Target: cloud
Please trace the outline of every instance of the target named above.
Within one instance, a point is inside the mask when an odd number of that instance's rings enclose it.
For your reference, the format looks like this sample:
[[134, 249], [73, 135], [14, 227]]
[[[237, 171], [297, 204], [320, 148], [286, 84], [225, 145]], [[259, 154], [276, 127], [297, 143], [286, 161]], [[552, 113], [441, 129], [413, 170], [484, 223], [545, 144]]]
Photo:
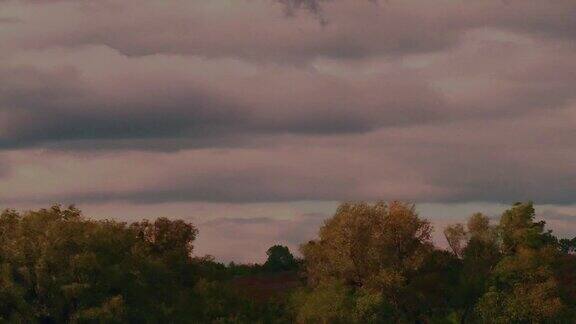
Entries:
[[[77, 203], [99, 216], [133, 221], [145, 217], [168, 216], [192, 220], [201, 227], [197, 253], [213, 253], [223, 260], [248, 261], [263, 260], [267, 246], [286, 243], [295, 252], [298, 244], [314, 236], [322, 221], [332, 213], [338, 201], [355, 200], [399, 199], [423, 203], [422, 217], [431, 216], [438, 229], [469, 214], [490, 205], [495, 216], [508, 204], [521, 200], [533, 200], [545, 210], [539, 214], [554, 231], [569, 237], [575, 234], [574, 212], [576, 113], [576, 1], [490, 0], [479, 1], [425, 0], [288, 0], [138, 1], [0, 0], [0, 203], [4, 207], [32, 208], [54, 203]], [[442, 242], [442, 231], [435, 231], [435, 241]], [[300, 208], [308, 204], [323, 208]]]
[[96, 45], [45, 49], [27, 48], [0, 61], [0, 111], [1, 117], [0, 148], [47, 147], [61, 149], [96, 148], [170, 150], [195, 147], [225, 147], [254, 144], [262, 139], [289, 134], [312, 136], [368, 133], [387, 127], [405, 127], [435, 123], [447, 123], [467, 119], [497, 120], [562, 109], [574, 100], [573, 50], [560, 45], [492, 28], [474, 29], [460, 35], [458, 44], [442, 52], [405, 55], [402, 60], [378, 57], [351, 61], [345, 58], [319, 59], [307, 66], [288, 66], [245, 61], [242, 57], [206, 59], [195, 55], [157, 54], [131, 58], [105, 45]]
[[[174, 0], [160, 4], [152, 1], [124, 2], [111, 1], [91, 2], [75, 2], [61, 1], [46, 5], [40, 11], [35, 6], [14, 4], [6, 6], [8, 12], [15, 11], [26, 17], [28, 24], [8, 30], [6, 36], [14, 46], [29, 48], [44, 48], [56, 46], [74, 47], [99, 44], [108, 46], [130, 56], [161, 54], [197, 55], [209, 58], [222, 57], [238, 57], [258, 61], [303, 63], [320, 56], [343, 58], [359, 58], [379, 54], [429, 51], [444, 48], [455, 41], [457, 34], [448, 26], [436, 26], [439, 30], [433, 30], [437, 17], [417, 17], [406, 11], [412, 10], [401, 5], [382, 8], [360, 1], [336, 1], [328, 3], [330, 7], [323, 10], [330, 21], [327, 25], [319, 24], [315, 15], [298, 15], [287, 18], [284, 14], [286, 8], [306, 7], [310, 9], [319, 8], [314, 2], [301, 2], [297, 5], [268, 0], [246, 1], [235, 2], [224, 0], [206, 2]], [[47, 23], [52, 27], [48, 31], [42, 27]]]
[[285, 10], [287, 15], [292, 16], [294, 15], [296, 11], [304, 9], [313, 13], [314, 14], [319, 15], [321, 10], [321, 3], [331, 0], [276, 0], [280, 3], [285, 6]]
[[468, 121], [445, 125], [416, 126], [387, 129], [353, 136], [305, 137], [300, 136], [274, 139], [270, 144], [251, 147], [191, 149], [161, 153], [151, 151], [51, 152], [28, 150], [7, 154], [6, 161], [22, 172], [9, 174], [4, 180], [4, 190], [0, 190], [0, 196], [5, 203], [28, 202], [62, 202], [77, 203], [121, 201], [143, 204], [196, 201], [247, 203], [256, 202], [324, 201], [398, 199], [420, 202], [447, 202], [480, 201], [509, 203], [520, 200], [534, 200], [538, 203], [573, 204], [572, 190], [576, 183], [572, 170], [576, 156], [571, 148], [574, 131], [574, 108], [538, 117], [527, 115], [523, 120], [507, 119], [490, 123], [490, 132], [480, 131], [487, 127], [484, 121]]
[[[0, 179], [1, 179], [8, 175], [12, 169], [12, 166], [3, 161], [1, 162], [0, 163]], [[1, 158], [3, 156], [1, 155], [0, 155]]]
[[191, 134], [197, 132], [209, 122], [226, 125], [226, 119], [235, 118], [233, 112], [219, 112], [220, 108], [226, 111], [225, 104], [220, 105], [205, 94], [195, 93], [193, 89], [146, 89], [144, 85], [139, 91], [154, 91], [150, 96], [115, 98], [113, 93], [97, 94], [99, 90], [91, 88], [81, 78], [75, 68], [66, 68], [49, 71], [42, 71], [31, 68], [14, 68], [2, 70], [0, 109], [4, 116], [3, 121], [4, 125], [0, 140], [0, 145], [6, 148], [15, 147], [24, 147], [37, 144], [73, 140], [144, 138], [155, 138], [170, 137], [185, 131]]
[[[368, 76], [361, 81], [307, 70], [253, 66], [234, 61], [206, 61], [196, 58], [183, 58], [164, 56], [131, 60], [108, 48], [87, 48], [80, 51], [51, 51], [21, 56], [0, 70], [0, 107], [3, 129], [0, 135], [0, 147], [13, 148], [45, 145], [52, 146], [79, 146], [78, 142], [87, 141], [99, 146], [129, 144], [129, 140], [134, 140], [134, 146], [144, 148], [143, 142], [149, 139], [151, 149], [163, 146], [155, 144], [162, 139], [186, 147], [219, 145], [228, 145], [227, 140], [236, 143], [240, 137], [281, 134], [333, 134], [366, 132], [377, 128], [429, 122], [438, 118], [442, 100], [439, 94], [413, 76], [391, 73], [389, 78], [385, 75]], [[84, 64], [84, 58], [96, 56], [106, 60], [105, 66]], [[51, 62], [39, 67], [36, 61], [41, 59]]]
[[[10, 20], [0, 31], [0, 149], [6, 158], [0, 200], [6, 203], [46, 203], [55, 201], [105, 203], [122, 201], [148, 205], [181, 202], [233, 203], [394, 199], [448, 203], [473, 201], [506, 202], [527, 199], [556, 204], [573, 204], [575, 154], [573, 148], [576, 125], [576, 64], [573, 45], [574, 1], [442, 1], [432, 4], [427, 1], [244, 1], [106, 1], [1, 2], [3, 16]], [[285, 4], [295, 10], [306, 9], [322, 15], [323, 24], [305, 10], [288, 17], [283, 12]]]
[[[5, 11], [18, 13], [27, 23], [12, 27], [4, 33], [10, 44], [22, 48], [45, 48], [57, 46], [73, 47], [99, 44], [108, 46], [130, 56], [162, 54], [194, 55], [208, 58], [232, 57], [264, 62], [299, 64], [308, 63], [320, 57], [361, 60], [368, 57], [391, 56], [442, 51], [457, 45], [462, 35], [473, 29], [496, 28], [543, 38], [570, 42], [576, 35], [576, 7], [571, 0], [544, 1], [494, 0], [471, 2], [407, 0], [376, 1], [336, 0], [331, 1], [273, 0], [241, 1], [218, 0], [206, 2], [171, 0], [160, 3], [153, 1], [102, 1], [96, 2], [74, 1], [43, 1], [42, 11], [28, 1], [4, 3]], [[310, 15], [299, 14], [288, 18], [283, 14], [299, 8], [307, 9], [316, 14]], [[320, 11], [325, 24], [319, 24], [317, 20]]]

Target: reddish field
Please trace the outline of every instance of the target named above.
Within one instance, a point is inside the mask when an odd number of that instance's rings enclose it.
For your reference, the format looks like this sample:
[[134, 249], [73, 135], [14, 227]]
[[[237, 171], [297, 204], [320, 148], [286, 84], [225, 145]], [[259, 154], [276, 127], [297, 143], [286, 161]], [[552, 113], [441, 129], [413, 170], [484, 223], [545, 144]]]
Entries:
[[282, 273], [268, 274], [261, 274], [236, 278], [232, 282], [233, 286], [242, 294], [244, 294], [258, 301], [268, 301], [284, 294], [293, 289], [304, 285], [296, 272], [280, 272]]

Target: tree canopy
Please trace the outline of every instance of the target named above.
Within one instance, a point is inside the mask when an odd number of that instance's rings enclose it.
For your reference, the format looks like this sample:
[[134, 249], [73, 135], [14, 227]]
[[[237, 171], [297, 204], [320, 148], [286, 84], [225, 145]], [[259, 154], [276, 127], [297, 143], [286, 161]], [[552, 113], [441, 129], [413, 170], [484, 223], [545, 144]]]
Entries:
[[568, 323], [575, 319], [576, 276], [570, 270], [575, 269], [576, 263], [571, 240], [559, 240], [545, 229], [545, 222], [535, 220], [535, 211], [532, 203], [517, 203], [503, 213], [498, 223], [492, 224], [487, 216], [479, 213], [472, 215], [466, 224], [453, 224], [443, 230], [451, 252], [435, 249], [430, 241], [431, 226], [417, 215], [413, 205], [398, 202], [386, 203], [380, 202], [372, 205], [365, 203], [350, 203], [341, 205], [333, 217], [320, 229], [318, 238], [303, 245], [302, 250], [309, 286], [297, 295], [297, 320], [304, 323], [321, 322], [325, 323], [442, 322], [486, 323]]
[[286, 271], [295, 270], [298, 266], [296, 259], [286, 246], [278, 245], [274, 245], [268, 249], [266, 253], [268, 257], [264, 264], [264, 268], [270, 271], [276, 272], [279, 271]]
[[0, 214], [0, 322], [31, 323], [216, 323], [573, 323], [576, 319], [576, 238], [556, 238], [543, 221], [537, 221], [533, 203], [516, 203], [496, 220], [477, 212], [465, 223], [450, 225], [443, 230], [450, 250], [435, 248], [431, 239], [432, 225], [417, 214], [413, 204], [398, 202], [342, 203], [319, 230], [317, 238], [301, 245], [302, 259], [297, 259], [285, 245], [274, 245], [266, 251], [267, 259], [263, 264], [222, 264], [210, 256], [194, 257], [194, 242], [199, 230], [193, 225], [184, 221], [161, 218], [129, 224], [111, 220], [93, 220], [84, 216], [77, 208], [56, 206], [22, 213], [7, 209]]

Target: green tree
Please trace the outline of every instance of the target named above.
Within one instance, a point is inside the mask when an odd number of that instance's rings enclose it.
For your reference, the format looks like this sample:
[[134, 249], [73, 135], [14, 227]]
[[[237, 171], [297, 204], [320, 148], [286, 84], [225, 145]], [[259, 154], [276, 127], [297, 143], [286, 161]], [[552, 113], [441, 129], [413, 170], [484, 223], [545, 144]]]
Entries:
[[381, 202], [371, 205], [363, 202], [342, 204], [331, 219], [328, 219], [319, 232], [319, 239], [304, 244], [301, 249], [304, 257], [305, 267], [313, 297], [317, 289], [325, 289], [327, 284], [339, 283], [348, 289], [353, 298], [362, 298], [351, 303], [359, 308], [355, 310], [356, 318], [371, 319], [375, 321], [415, 321], [426, 317], [436, 307], [444, 307], [445, 298], [440, 292], [454, 276], [445, 275], [454, 258], [448, 254], [438, 255], [430, 241], [431, 229], [429, 222], [418, 217], [413, 205], [399, 202], [385, 203]]
[[562, 320], [570, 310], [566, 307], [558, 282], [558, 278], [555, 269], [561, 256], [556, 238], [552, 236], [550, 231], [545, 231], [545, 222], [535, 222], [535, 212], [532, 202], [518, 203], [503, 213], [498, 226], [498, 234], [500, 238], [500, 249], [503, 255], [490, 274], [489, 283], [487, 291], [480, 299], [476, 307], [476, 311], [479, 319], [488, 323], [533, 322], [557, 322]]
[[485, 293], [488, 280], [495, 265], [497, 264], [501, 257], [498, 241], [498, 235], [496, 226], [491, 225], [488, 217], [480, 213], [475, 213], [468, 220], [465, 228], [463, 224], [452, 225], [445, 229], [444, 233], [454, 256], [458, 257], [460, 264], [457, 275], [459, 282], [454, 290], [451, 299], [451, 304], [455, 311], [455, 315], [462, 322], [469, 322], [472, 318], [474, 309], [479, 298]]
[[433, 249], [430, 241], [431, 229], [430, 223], [419, 218], [414, 210], [414, 206], [398, 202], [394, 202], [389, 204], [379, 203], [372, 205], [365, 203], [347, 203], [340, 206], [333, 217], [325, 222], [319, 233], [319, 239], [303, 245], [301, 249], [305, 259], [305, 265], [308, 277], [313, 285], [325, 280], [339, 279], [352, 286], [369, 286], [382, 284], [382, 280], [391, 282], [403, 281], [396, 279], [414, 271], [421, 267], [426, 255]]
[[352, 320], [352, 314], [351, 310], [353, 305], [352, 294], [351, 290], [343, 284], [336, 282], [323, 282], [312, 290], [303, 289], [296, 292], [292, 297], [292, 303], [296, 310], [296, 321], [299, 323], [320, 323], [324, 324], [333, 323], [350, 323]]
[[571, 239], [565, 239], [567, 238], [561, 239], [559, 241], [559, 246], [561, 251], [566, 254], [576, 254], [576, 237], [575, 237]]
[[503, 258], [495, 268], [491, 278], [491, 284], [487, 292], [481, 297], [477, 306], [477, 312], [485, 323], [540, 322], [557, 320], [565, 309], [560, 297], [558, 284], [551, 266], [554, 262], [556, 252], [553, 247], [539, 249], [532, 249], [520, 248], [515, 255]]
[[449, 246], [456, 257], [461, 257], [465, 246], [466, 236], [466, 232], [462, 224], [454, 224], [456, 225], [451, 225], [445, 228], [444, 235]]
[[275, 245], [268, 249], [266, 253], [268, 258], [264, 264], [264, 268], [269, 271], [275, 272], [293, 270], [297, 269], [298, 265], [297, 261], [292, 254], [287, 246]]
[[5, 211], [0, 216], [0, 318], [7, 320], [21, 320], [25, 322], [81, 322], [86, 321], [109, 322], [155, 322], [188, 317], [194, 300], [191, 282], [182, 266], [191, 263], [192, 242], [196, 234], [195, 227], [180, 221], [158, 220], [153, 223], [141, 223], [130, 227], [123, 223], [111, 221], [95, 221], [84, 218], [77, 208], [54, 206], [50, 208], [19, 214], [13, 211]]

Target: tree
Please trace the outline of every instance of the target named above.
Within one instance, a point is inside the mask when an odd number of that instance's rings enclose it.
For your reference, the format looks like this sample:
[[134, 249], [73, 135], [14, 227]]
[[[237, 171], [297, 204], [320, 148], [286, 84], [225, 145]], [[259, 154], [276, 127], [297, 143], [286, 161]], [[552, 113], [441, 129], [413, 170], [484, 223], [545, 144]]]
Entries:
[[561, 251], [566, 254], [576, 254], [576, 237], [575, 237], [571, 239], [565, 239], [567, 238], [561, 239], [559, 241], [559, 246]]
[[461, 257], [464, 249], [464, 245], [466, 240], [466, 232], [462, 224], [454, 224], [456, 225], [451, 225], [444, 229], [444, 235], [452, 251], [456, 257]]
[[[183, 221], [164, 218], [130, 224], [107, 220], [90, 220], [74, 207], [63, 208], [59, 206], [22, 213], [8, 209], [0, 214], [0, 322], [31, 323], [89, 322], [116, 323], [132, 322], [221, 323], [572, 323], [576, 317], [576, 261], [573, 240], [556, 238], [545, 226], [544, 222], [536, 221], [532, 203], [517, 203], [503, 213], [498, 224], [492, 224], [487, 216], [478, 213], [471, 216], [466, 224], [451, 225], [444, 232], [452, 251], [435, 248], [430, 241], [431, 225], [416, 213], [413, 205], [399, 202], [371, 204], [361, 202], [342, 204], [320, 229], [318, 238], [300, 246], [304, 259], [297, 262], [286, 246], [275, 245], [268, 249], [265, 264], [222, 264], [210, 256], [192, 257], [197, 228]], [[309, 284], [303, 288], [298, 277], [304, 273]], [[294, 272], [301, 264], [304, 271]]]
[[352, 312], [353, 302], [350, 289], [341, 283], [333, 282], [324, 282], [312, 290], [301, 290], [296, 292], [292, 297], [292, 303], [296, 310], [296, 323], [320, 323], [324, 324], [333, 323], [350, 323], [352, 319]]
[[557, 320], [564, 310], [564, 306], [560, 297], [558, 284], [551, 266], [553, 264], [556, 252], [552, 247], [540, 249], [532, 249], [520, 248], [515, 255], [505, 257], [499, 262], [491, 276], [491, 284], [487, 293], [481, 297], [476, 308], [483, 322], [498, 323], [505, 323], [540, 322]]
[[535, 212], [532, 202], [526, 203], [517, 203], [503, 213], [498, 226], [498, 233], [501, 240], [500, 246], [503, 256], [491, 271], [488, 290], [480, 299], [476, 307], [477, 316], [483, 321], [492, 323], [561, 321], [568, 310], [562, 296], [555, 269], [561, 256], [558, 247], [557, 239], [544, 230], [545, 222], [535, 222]]
[[431, 228], [428, 222], [419, 218], [415, 212], [414, 206], [398, 202], [387, 204], [381, 202], [373, 205], [365, 203], [347, 203], [340, 206], [333, 217], [325, 222], [319, 233], [319, 239], [308, 243], [301, 247], [305, 260], [305, 264], [308, 277], [312, 283], [316, 284], [324, 280], [339, 279], [350, 285], [359, 287], [364, 286], [379, 285], [383, 277], [393, 277], [415, 271], [421, 266], [426, 254], [430, 252], [432, 246], [430, 240]]
[[298, 266], [297, 261], [289, 250], [287, 246], [275, 245], [268, 249], [266, 253], [268, 257], [264, 265], [264, 268], [269, 271], [275, 272], [284, 271], [295, 270]]
[[155, 322], [188, 317], [193, 307], [192, 281], [182, 269], [191, 262], [192, 242], [195, 238], [196, 228], [183, 222], [160, 219], [153, 223], [141, 223], [130, 227], [123, 223], [111, 221], [95, 221], [84, 218], [79, 210], [72, 206], [68, 208], [54, 207], [20, 214], [9, 210], [0, 214], [0, 309], [0, 318], [9, 321], [38, 322], [71, 322], [78, 321], [115, 322]]
[[473, 238], [476, 238], [484, 240], [490, 240], [493, 233], [493, 227], [490, 226], [490, 222], [488, 217], [481, 213], [474, 213], [470, 218], [467, 223], [467, 227], [469, 235]]
[[319, 232], [319, 239], [304, 244], [301, 248], [307, 275], [311, 289], [335, 283], [339, 283], [350, 289], [355, 294], [370, 296], [371, 301], [379, 300], [378, 305], [387, 309], [387, 318], [397, 320], [401, 318], [414, 320], [429, 310], [430, 303], [424, 302], [426, 294], [432, 290], [416, 280], [418, 276], [437, 271], [435, 267], [427, 268], [426, 264], [430, 259], [434, 249], [430, 241], [431, 227], [428, 221], [419, 218], [413, 205], [399, 202], [386, 203], [380, 202], [373, 205], [361, 202], [342, 204], [331, 219], [328, 219]]
[[538, 248], [550, 242], [550, 237], [544, 233], [545, 221], [535, 222], [535, 210], [531, 201], [526, 203], [515, 203], [512, 208], [505, 211], [500, 218], [499, 232], [502, 242], [502, 252], [509, 255], [515, 253], [521, 247], [534, 248]]

